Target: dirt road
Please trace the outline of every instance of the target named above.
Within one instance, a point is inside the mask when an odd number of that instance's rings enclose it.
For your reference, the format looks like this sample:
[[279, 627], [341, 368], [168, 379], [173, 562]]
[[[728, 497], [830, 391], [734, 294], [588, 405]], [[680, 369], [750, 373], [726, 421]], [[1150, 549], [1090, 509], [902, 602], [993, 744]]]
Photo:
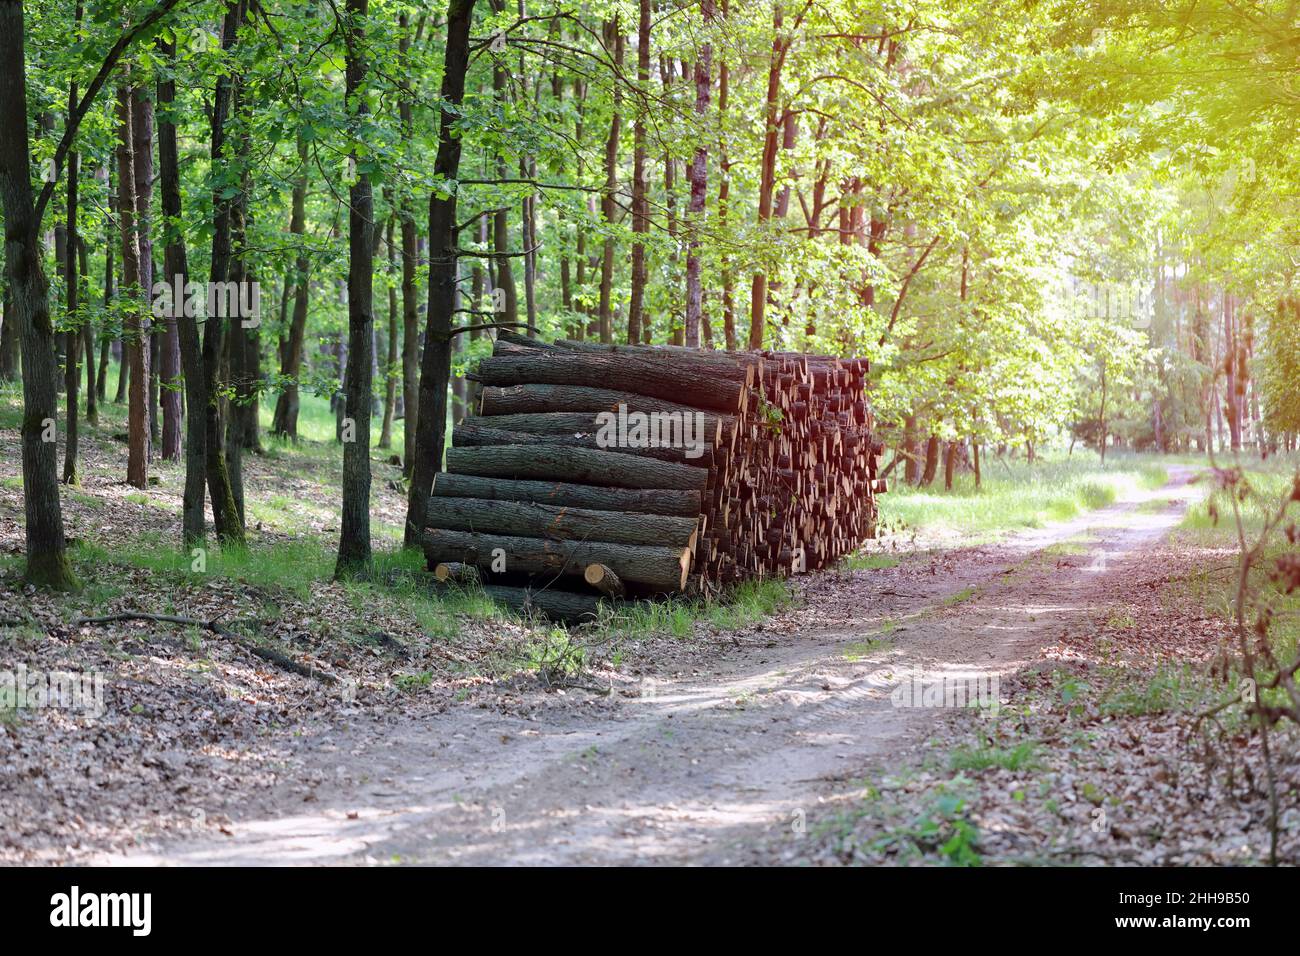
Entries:
[[273, 799], [228, 827], [229, 836], [201, 835], [99, 862], [205, 864], [366, 863], [511, 864], [734, 863], [754, 861], [758, 840], [798, 826], [836, 786], [860, 777], [865, 768], [895, 762], [924, 735], [935, 711], [892, 705], [891, 692], [908, 673], [997, 675], [1012, 672], [1073, 621], [1091, 612], [1199, 495], [1189, 469], [1172, 469], [1169, 484], [1072, 521], [950, 556], [938, 574], [928, 560], [855, 576], [851, 599], [863, 607], [862, 623], [851, 628], [798, 633], [771, 646], [743, 646], [712, 660], [709, 671], [687, 679], [648, 679], [605, 697], [570, 689], [568, 699], [591, 696], [579, 706], [547, 708], [517, 717], [461, 705], [434, 719], [395, 723], [363, 717], [305, 741]]

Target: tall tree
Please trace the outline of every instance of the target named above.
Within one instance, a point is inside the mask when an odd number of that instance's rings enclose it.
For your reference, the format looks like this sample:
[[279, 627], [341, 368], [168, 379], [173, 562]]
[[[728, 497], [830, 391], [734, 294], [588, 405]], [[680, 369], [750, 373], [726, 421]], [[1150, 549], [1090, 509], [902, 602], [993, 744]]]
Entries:
[[291, 202], [290, 233], [296, 249], [293, 271], [294, 307], [287, 337], [280, 358], [280, 369], [283, 386], [277, 400], [272, 423], [272, 433], [281, 437], [296, 440], [298, 436], [298, 420], [300, 408], [300, 384], [309, 300], [310, 278], [310, 263], [304, 243], [306, 228], [306, 197], [308, 181], [308, 155], [307, 144], [300, 131], [297, 140], [298, 170], [294, 178]]
[[[79, 354], [82, 339], [78, 312], [79, 286], [78, 268], [81, 245], [78, 227], [78, 201], [79, 155], [76, 150], [69, 150], [67, 162], [66, 228], [67, 240], [65, 268], [65, 289], [67, 312], [67, 330], [65, 336], [65, 368], [66, 426], [63, 483], [77, 484], [79, 480], [77, 460], [78, 450], [78, 393], [80, 381]], [[75, 76], [68, 83], [68, 117], [74, 117], [78, 100]], [[79, 1], [75, 7], [74, 23], [79, 29], [83, 14], [83, 6]]]
[[[349, 188], [349, 214], [348, 331], [349, 358], [345, 392], [345, 412], [352, 434], [344, 434], [341, 531], [336, 576], [345, 577], [363, 571], [371, 561], [370, 518], [370, 422], [372, 410], [374, 219], [373, 195], [369, 173], [358, 164], [357, 150], [352, 147], [350, 169], [355, 167], [355, 177]], [[346, 63], [346, 92], [351, 134], [354, 140], [361, 140], [368, 111], [366, 100], [368, 64], [363, 23], [368, 14], [368, 0], [347, 0], [343, 29]]]
[[[205, 482], [207, 471], [207, 423], [204, 411], [209, 405], [208, 381], [204, 373], [202, 350], [195, 312], [186, 299], [179, 301], [172, 296], [167, 322], [176, 330], [179, 362], [184, 370], [184, 394], [189, 413], [185, 420], [185, 478], [182, 511], [182, 541], [188, 548], [203, 546], [205, 539]], [[178, 148], [174, 108], [176, 84], [175, 74], [175, 42], [164, 40], [159, 45], [165, 63], [158, 84], [158, 111], [157, 120], [161, 205], [163, 220], [165, 278], [183, 292], [190, 281], [186, 247], [184, 242]]]
[[624, 37], [617, 12], [612, 20], [606, 22], [604, 29], [604, 43], [612, 58], [614, 74], [613, 110], [605, 149], [605, 180], [601, 203], [601, 210], [606, 232], [601, 263], [601, 275], [598, 320], [600, 342], [612, 343], [612, 301], [615, 249], [614, 228], [618, 211], [617, 195], [618, 183], [618, 157], [622, 118], [621, 114], [622, 96], [621, 76], [624, 54]]
[[127, 483], [141, 489], [147, 488], [150, 445], [148, 414], [148, 361], [145, 273], [136, 189], [139, 182], [135, 149], [137, 141], [138, 101], [130, 81], [130, 69], [128, 65], [128, 76], [119, 87], [117, 95], [119, 196], [119, 218], [122, 253], [122, 286], [127, 301], [123, 309], [123, 360], [130, 368], [128, 403], [128, 446]]
[[[685, 343], [688, 347], [699, 348], [701, 323], [703, 313], [700, 253], [700, 237], [707, 193], [707, 142], [702, 133], [689, 170], [690, 196], [688, 208], [687, 295], [685, 330]], [[695, 112], [701, 127], [705, 125], [710, 99], [711, 69], [711, 44], [706, 40], [701, 46], [695, 62], [694, 75], [696, 89]], [[701, 0], [701, 11], [705, 30], [711, 29], [716, 13], [712, 0]]]
[[[417, 547], [435, 473], [441, 470], [445, 438], [447, 402], [457, 278], [456, 219], [456, 194], [454, 190], [444, 195], [435, 191], [429, 202], [429, 290], [427, 328], [421, 367], [419, 407], [414, 466], [409, 489], [404, 541], [407, 547]], [[475, 0], [450, 0], [448, 8], [438, 144], [433, 173], [446, 183], [457, 180], [463, 143], [456, 122], [463, 99], [469, 60], [469, 36]]]
[[57, 415], [55, 341], [39, 241], [40, 216], [33, 198], [29, 167], [24, 12], [22, 0], [0, 1], [0, 198], [4, 209], [5, 263], [9, 303], [5, 310], [5, 323], [15, 322], [21, 339], [24, 404], [21, 433], [26, 547], [26, 579], [35, 585], [67, 590], [78, 585], [66, 553], [58, 480], [56, 443], [50, 439]]
[[632, 199], [632, 250], [631, 283], [627, 338], [628, 344], [639, 344], [641, 340], [645, 297], [648, 274], [646, 259], [646, 238], [650, 228], [646, 142], [647, 115], [649, 108], [644, 91], [648, 90], [650, 77], [651, 11], [651, 0], [639, 0], [637, 43], [637, 80], [643, 94], [638, 100], [634, 129], [634, 145]]

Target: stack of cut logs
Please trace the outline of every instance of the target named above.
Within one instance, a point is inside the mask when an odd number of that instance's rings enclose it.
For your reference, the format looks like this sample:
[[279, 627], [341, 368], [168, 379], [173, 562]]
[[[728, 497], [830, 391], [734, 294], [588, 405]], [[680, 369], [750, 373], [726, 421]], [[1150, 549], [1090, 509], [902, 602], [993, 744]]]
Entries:
[[881, 448], [864, 394], [867, 361], [781, 352], [717, 352], [666, 346], [622, 346], [566, 341], [550, 344], [502, 332], [493, 351], [469, 377], [481, 384], [480, 412], [454, 429], [444, 472], [436, 475], [423, 541], [427, 559], [441, 581], [477, 581], [499, 602], [572, 621], [595, 616], [599, 598], [704, 592], [740, 579], [811, 571], [826, 567], [873, 535], [876, 521], [875, 495], [886, 488], [876, 476]]

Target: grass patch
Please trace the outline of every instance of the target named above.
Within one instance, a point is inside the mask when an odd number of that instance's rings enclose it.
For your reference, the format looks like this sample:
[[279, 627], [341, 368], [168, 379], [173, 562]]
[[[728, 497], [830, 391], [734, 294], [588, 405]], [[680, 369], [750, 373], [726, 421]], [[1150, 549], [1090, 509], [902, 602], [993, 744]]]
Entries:
[[[960, 775], [949, 781], [937, 784], [933, 795], [912, 819], [900, 819], [906, 811], [889, 801], [888, 794], [868, 787], [867, 797], [852, 812], [837, 816], [813, 831], [816, 836], [832, 835], [832, 847], [843, 857], [850, 857], [860, 848], [872, 854], [887, 854], [902, 864], [938, 861], [947, 866], [981, 866], [978, 826], [970, 819], [969, 803], [972, 781]], [[870, 838], [858, 834], [857, 827], [861, 821], [881, 818], [891, 821], [880, 835]]]
[[892, 556], [876, 552], [858, 552], [841, 559], [841, 569], [850, 571], [859, 570], [876, 570], [893, 568], [900, 564], [900, 560]]
[[855, 662], [891, 646], [889, 641], [881, 638], [872, 638], [850, 644], [844, 649], [843, 655], [847, 661]]
[[963, 746], [953, 751], [949, 759], [949, 768], [953, 771], [979, 771], [991, 769], [1000, 769], [1015, 771], [1039, 769], [1042, 765], [1038, 744], [1034, 741], [1024, 741], [1013, 746], [1003, 747], [987, 745]]
[[974, 587], [967, 587], [942, 599], [942, 605], [949, 608], [957, 606], [973, 598], [977, 592]]
[[1124, 494], [1161, 487], [1169, 478], [1163, 462], [1137, 456], [1112, 456], [1104, 466], [1094, 453], [1078, 451], [1072, 456], [1042, 457], [1032, 465], [1022, 460], [986, 459], [982, 488], [975, 488], [972, 474], [959, 473], [950, 492], [939, 486], [916, 488], [899, 483], [880, 499], [881, 518], [884, 525], [955, 535], [974, 543], [1014, 529], [1041, 527], [1050, 522], [1066, 520], [1111, 504]]
[[692, 637], [697, 623], [703, 622], [723, 630], [735, 630], [757, 623], [790, 604], [792, 597], [788, 584], [778, 578], [742, 582], [726, 590], [717, 600], [691, 601], [676, 599], [634, 602], [603, 613], [596, 626], [612, 635], [626, 637], [646, 637], [665, 634], [680, 638]]

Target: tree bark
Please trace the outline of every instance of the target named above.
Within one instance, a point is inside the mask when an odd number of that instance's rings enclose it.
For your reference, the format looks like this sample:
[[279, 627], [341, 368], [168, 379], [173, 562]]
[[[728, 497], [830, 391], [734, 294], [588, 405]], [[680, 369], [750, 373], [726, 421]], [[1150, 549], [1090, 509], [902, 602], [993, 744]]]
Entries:
[[[688, 235], [686, 274], [686, 299], [685, 346], [699, 348], [703, 308], [703, 298], [699, 236], [702, 228], [707, 190], [707, 147], [702, 139], [695, 152], [689, 172], [690, 188], [687, 229]], [[706, 118], [710, 100], [711, 66], [711, 45], [706, 41], [701, 47], [694, 66], [694, 77], [696, 89], [695, 110], [697, 120], [702, 128]], [[711, 28], [715, 15], [713, 0], [701, 0], [701, 11], [706, 31]]]
[[[65, 281], [67, 321], [68, 330], [65, 335], [65, 362], [66, 424], [64, 465], [62, 479], [65, 484], [79, 484], [77, 461], [78, 449], [78, 392], [80, 381], [79, 356], [82, 337], [78, 312], [79, 284], [78, 272], [80, 245], [77, 217], [78, 207], [79, 153], [74, 149], [67, 156]], [[73, 116], [77, 105], [77, 85], [75, 78], [69, 82], [68, 97], [68, 115]], [[79, 1], [75, 7], [75, 23], [79, 29], [83, 16], [83, 6]]]
[[[669, 402], [635, 393], [583, 386], [523, 384], [505, 387], [485, 387], [482, 394], [481, 415], [520, 418], [527, 415], [540, 419], [553, 418], [557, 423], [552, 430], [567, 431], [575, 419], [569, 413], [617, 412], [621, 404], [631, 412], [696, 412], [693, 406]], [[587, 422], [592, 421], [592, 414], [584, 416]], [[511, 425], [517, 430], [534, 430]]]
[[[605, 150], [605, 180], [602, 198], [602, 217], [607, 229], [603, 246], [598, 321], [600, 342], [612, 342], [612, 292], [614, 269], [615, 243], [613, 228], [618, 214], [617, 199], [617, 181], [618, 151], [621, 128], [622, 85], [615, 79], [613, 98], [613, 109]], [[624, 58], [624, 38], [617, 13], [612, 21], [605, 22], [604, 37], [606, 48], [611, 50], [616, 72], [621, 72]]]
[[148, 294], [139, 219], [139, 205], [135, 192], [139, 179], [135, 154], [137, 119], [135, 107], [138, 99], [130, 86], [122, 85], [118, 91], [117, 114], [119, 125], [118, 161], [119, 173], [119, 213], [123, 258], [122, 283], [127, 295], [133, 299], [123, 319], [124, 365], [129, 365], [127, 482], [138, 489], [147, 488], [150, 438], [148, 424], [148, 388], [149, 384], [147, 330], [144, 306]]
[[[632, 243], [631, 284], [627, 336], [627, 344], [637, 344], [641, 341], [647, 273], [645, 242], [650, 223], [648, 201], [648, 169], [646, 163], [646, 120], [647, 106], [643, 100], [638, 104], [634, 126], [634, 147], [632, 195]], [[648, 91], [650, 74], [651, 0], [639, 0], [637, 67], [638, 85]]]
[[523, 502], [593, 510], [694, 517], [700, 515], [702, 504], [700, 491], [659, 489], [613, 488], [553, 481], [513, 480], [443, 472], [437, 476], [433, 488], [433, 497], [463, 497], [505, 502]]
[[[95, 427], [98, 423], [98, 390], [100, 386], [98, 381], [95, 349], [96, 337], [93, 323], [88, 318], [81, 323], [82, 352], [86, 369], [86, 422]], [[86, 282], [89, 276], [87, 244], [84, 237], [79, 237], [78, 246], [79, 270], [81, 281]]]
[[55, 339], [39, 240], [39, 227], [30, 178], [23, 3], [16, 1], [0, 3], [0, 201], [4, 209], [5, 268], [10, 299], [5, 312], [5, 324], [13, 322], [21, 339], [24, 410], [21, 429], [23, 492], [27, 562], [24, 576], [30, 583], [67, 591], [78, 586], [66, 553], [57, 468], [57, 443], [48, 440], [57, 418]]
[[[215, 533], [223, 545], [242, 547], [246, 541], [243, 520], [237, 505], [226, 457], [221, 399], [220, 365], [225, 341], [224, 320], [209, 315], [204, 323], [202, 344], [203, 370], [208, 401], [204, 409], [207, 485], [212, 507]], [[213, 231], [209, 281], [226, 282], [230, 274], [232, 198], [223, 195], [224, 187], [213, 186]], [[213, 163], [225, 174], [231, 160], [225, 154], [227, 133], [226, 124], [230, 111], [235, 77], [224, 73], [217, 78], [210, 125]], [[246, 12], [245, 0], [232, 0], [227, 6], [223, 20], [222, 47], [227, 51], [233, 46]]]
[[292, 191], [290, 233], [297, 250], [294, 267], [294, 304], [289, 333], [281, 359], [281, 374], [285, 384], [277, 399], [272, 426], [273, 435], [297, 441], [297, 427], [300, 404], [300, 391], [299, 380], [301, 376], [310, 287], [310, 263], [304, 242], [305, 230], [305, 205], [308, 180], [308, 160], [307, 143], [299, 136], [297, 144], [299, 167]]
[[[773, 43], [769, 66], [765, 103], [765, 129], [760, 167], [758, 218], [760, 229], [765, 228], [772, 215], [778, 140], [781, 125], [778, 120], [778, 113], [781, 76], [790, 41], [783, 33], [783, 12], [779, 4], [774, 7], [773, 20]], [[765, 330], [765, 308], [767, 297], [767, 276], [765, 270], [754, 273], [751, 289], [749, 347], [756, 350], [762, 347]]]
[[484, 447], [453, 447], [447, 450], [447, 469], [455, 473], [489, 477], [588, 483], [607, 487], [654, 488], [700, 492], [709, 480], [708, 470], [644, 457], [602, 450], [570, 447], [562, 445], [536, 445], [530, 444]]
[[[185, 420], [185, 477], [182, 514], [182, 541], [185, 548], [203, 547], [205, 540], [206, 421], [204, 413], [209, 401], [196, 316], [193, 310], [173, 298], [168, 324], [176, 330], [178, 362], [183, 367], [185, 398], [189, 413]], [[171, 113], [175, 98], [175, 80], [169, 77], [158, 82], [158, 136], [161, 206], [164, 220], [167, 224], [164, 252], [165, 271], [171, 282], [183, 290], [189, 281], [187, 254], [182, 231], [172, 226], [182, 220], [179, 163], [176, 128]], [[159, 41], [161, 52], [170, 65], [175, 62], [175, 42]]]
[[695, 517], [679, 517], [578, 508], [531, 503], [516, 503], [507, 509], [492, 500], [435, 496], [430, 499], [426, 525], [433, 528], [549, 539], [679, 547], [692, 547], [699, 520]]
[[[419, 341], [417, 273], [418, 262], [417, 225], [409, 194], [404, 189], [401, 196], [401, 245], [402, 267], [401, 284], [403, 329], [402, 364], [403, 426], [404, 430], [403, 471], [408, 480], [413, 473], [418, 415], [419, 380]], [[410, 148], [413, 138], [413, 92], [404, 85], [399, 103], [399, 118], [404, 141]], [[403, 64], [407, 64], [411, 42], [409, 14], [404, 13], [399, 16], [401, 35], [399, 42], [399, 56]]]
[[394, 240], [394, 226], [395, 216], [390, 215], [387, 224], [385, 241], [388, 262], [387, 283], [388, 316], [387, 329], [387, 351], [384, 376], [385, 382], [385, 393], [381, 434], [378, 447], [386, 449], [392, 446], [392, 426], [395, 412], [397, 389], [397, 378], [395, 372], [398, 359], [398, 316], [396, 279], [397, 275], [397, 259]]
[[[358, 171], [349, 193], [349, 271], [348, 276], [349, 362], [345, 390], [347, 415], [354, 433], [344, 436], [342, 517], [336, 577], [347, 577], [364, 570], [372, 560], [369, 511], [371, 479], [370, 460], [370, 422], [372, 410], [374, 221], [373, 196], [369, 173]], [[348, 20], [344, 32], [346, 51], [346, 93], [358, 127], [368, 113], [364, 95], [369, 67], [362, 48], [364, 33], [360, 23], [368, 16], [368, 0], [346, 0]]]
[[[441, 468], [445, 440], [447, 393], [450, 378], [451, 338], [454, 318], [457, 251], [454, 247], [456, 226], [456, 193], [445, 197], [432, 193], [429, 206], [429, 291], [427, 329], [420, 375], [419, 410], [404, 541], [409, 548], [419, 545], [419, 531], [436, 472]], [[474, 0], [449, 0], [441, 100], [443, 104], [434, 173], [446, 180], [457, 179], [462, 143], [456, 127], [458, 111], [464, 97], [465, 77], [469, 62], [469, 37]]]
[[474, 378], [486, 385], [541, 384], [583, 386], [595, 381], [605, 382], [614, 388], [691, 406], [734, 414], [742, 405], [747, 395], [745, 382], [712, 378], [703, 370], [686, 374], [671, 364], [615, 353], [584, 353], [569, 354], [503, 355], [485, 358], [480, 363]]
[[936, 476], [939, 462], [940, 441], [937, 435], [931, 434], [927, 442], [924, 469], [919, 484], [927, 487], [932, 484]]
[[[718, 210], [719, 232], [725, 235], [730, 199], [730, 165], [728, 161], [726, 127], [729, 96], [730, 74], [728, 61], [724, 58], [719, 65], [718, 119], [720, 133], [719, 140], [719, 179]], [[737, 345], [734, 299], [734, 281], [728, 253], [724, 249], [721, 253], [721, 274], [725, 348], [729, 351], [736, 351]], [[729, 15], [729, 0], [722, 0], [722, 15], [725, 20]]]
[[565, 445], [578, 448], [602, 449], [621, 454], [639, 455], [663, 461], [683, 464], [701, 468], [712, 468], [714, 460], [712, 448], [717, 430], [706, 439], [701, 435], [699, 447], [693, 448], [666, 446], [618, 446], [604, 448], [601, 443], [599, 429], [591, 423], [582, 431], [544, 433], [511, 431], [503, 428], [487, 427], [476, 422], [458, 425], [453, 434], [453, 447], [487, 447], [499, 445]]
[[690, 549], [575, 541], [555, 541], [537, 538], [484, 534], [431, 528], [423, 534], [424, 551], [431, 566], [440, 563], [458, 562], [491, 569], [494, 561], [504, 561], [506, 572], [583, 574], [588, 564], [599, 563], [610, 567], [624, 582], [638, 584], [657, 592], [677, 591], [684, 587], [690, 563]]

